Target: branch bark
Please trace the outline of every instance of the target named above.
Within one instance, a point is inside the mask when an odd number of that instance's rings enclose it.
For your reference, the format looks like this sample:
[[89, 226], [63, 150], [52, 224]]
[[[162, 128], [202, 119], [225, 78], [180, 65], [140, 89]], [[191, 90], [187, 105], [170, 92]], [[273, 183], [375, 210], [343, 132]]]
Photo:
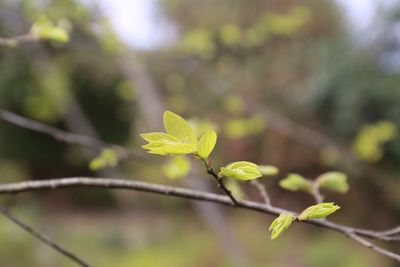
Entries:
[[[112, 178], [71, 177], [66, 178], [43, 180], [21, 182], [4, 184], [0, 184], [0, 194], [13, 194], [25, 192], [29, 192], [43, 190], [51, 190], [65, 188], [81, 187], [94, 188], [120, 189], [127, 190], [140, 191], [152, 193], [202, 201], [206, 201], [228, 206], [232, 206], [231, 198], [218, 194], [201, 191], [146, 182]], [[390, 236], [383, 235], [381, 232], [377, 231], [355, 228], [339, 224], [326, 220], [308, 220], [303, 222], [335, 231], [343, 234], [354, 233], [360, 236], [388, 241], [398, 241], [397, 239]], [[252, 201], [242, 200], [237, 200], [237, 205], [232, 207], [243, 209], [251, 210], [271, 215], [277, 216], [281, 213], [297, 214], [295, 212]]]

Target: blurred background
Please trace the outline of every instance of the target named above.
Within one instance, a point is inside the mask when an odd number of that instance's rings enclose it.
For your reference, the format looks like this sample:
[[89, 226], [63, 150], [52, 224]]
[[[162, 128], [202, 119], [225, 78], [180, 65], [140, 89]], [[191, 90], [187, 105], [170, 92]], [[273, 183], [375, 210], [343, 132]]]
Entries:
[[[136, 156], [120, 161], [113, 149], [97, 151], [57, 141], [52, 137], [22, 128], [0, 119], [0, 183], [74, 176], [115, 177], [168, 184], [218, 192], [214, 182], [196, 161], [148, 155], [141, 147], [145, 143], [138, 135], [143, 132], [162, 130], [162, 112], [169, 109], [190, 120], [199, 134], [212, 127], [218, 131], [218, 143], [212, 155], [216, 168], [241, 159], [276, 166], [281, 170], [278, 175], [260, 179], [266, 186], [275, 206], [300, 211], [314, 202], [307, 194], [286, 191], [279, 187], [279, 181], [289, 173], [300, 173], [311, 180], [326, 171], [337, 170], [349, 174], [350, 191], [346, 194], [324, 192], [327, 200], [339, 203], [343, 208], [330, 219], [351, 226], [382, 230], [398, 225], [400, 218], [400, 137], [397, 132], [400, 120], [400, 8], [398, 1], [258, 0], [202, 1], [190, 0], [46, 0], [0, 0], [0, 37], [11, 37], [26, 34], [38, 18], [43, 15], [70, 33], [69, 43], [41, 42], [0, 48], [0, 107], [36, 121], [128, 148]], [[370, 266], [393, 267], [396, 263], [336, 233], [296, 223], [276, 241], [270, 241], [268, 227], [273, 217], [146, 193], [99, 190], [70, 189], [1, 197], [1, 203], [6, 204], [17, 214], [94, 265], [119, 267], [144, 266], [205, 267], [222, 266], [365, 267]], [[4, 218], [0, 216], [0, 266], [75, 266], [72, 262], [35, 240]], [[245, 183], [228, 183], [237, 197], [260, 200], [258, 192]], [[399, 246], [393, 242], [386, 247], [399, 253]]]

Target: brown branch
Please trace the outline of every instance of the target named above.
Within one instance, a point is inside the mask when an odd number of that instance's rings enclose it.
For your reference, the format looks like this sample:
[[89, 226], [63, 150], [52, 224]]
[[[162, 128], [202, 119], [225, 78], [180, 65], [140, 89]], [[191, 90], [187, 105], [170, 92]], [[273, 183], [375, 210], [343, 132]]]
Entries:
[[57, 251], [63, 255], [76, 263], [80, 266], [85, 267], [90, 267], [90, 265], [76, 255], [65, 248], [59, 244], [47, 237], [43, 234], [39, 232], [18, 218], [12, 213], [9, 210], [9, 209], [3, 206], [0, 206], [0, 211], [4, 216], [31, 235]]
[[219, 188], [229, 197], [231, 201], [233, 206], [237, 206], [237, 201], [230, 190], [225, 186], [223, 182], [223, 178], [218, 175], [214, 170], [212, 167], [207, 167], [207, 173], [214, 177], [218, 184], [218, 188]]

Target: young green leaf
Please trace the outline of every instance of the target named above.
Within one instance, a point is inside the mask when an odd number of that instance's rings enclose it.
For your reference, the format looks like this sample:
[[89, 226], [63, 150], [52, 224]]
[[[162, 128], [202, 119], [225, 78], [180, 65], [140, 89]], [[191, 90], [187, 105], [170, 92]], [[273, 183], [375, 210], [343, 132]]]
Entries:
[[316, 219], [324, 218], [333, 213], [337, 210], [340, 209], [340, 206], [334, 204], [334, 202], [330, 202], [326, 203], [322, 203], [315, 205], [309, 207], [303, 211], [301, 213], [298, 217], [299, 220]]
[[171, 179], [180, 179], [185, 177], [189, 172], [191, 167], [190, 162], [185, 156], [178, 155], [173, 157], [166, 163], [162, 165], [162, 170], [167, 177]]
[[262, 175], [267, 176], [277, 175], [279, 173], [279, 169], [277, 167], [269, 165], [261, 165], [260, 164], [259, 169]]
[[172, 135], [166, 133], [158, 132], [150, 132], [152, 133], [148, 133], [140, 134], [140, 135], [143, 139], [149, 142], [153, 142], [158, 141], [168, 143], [179, 143], [180, 141], [179, 139]]
[[65, 43], [69, 41], [69, 36], [65, 29], [62, 28], [54, 25], [51, 21], [46, 18], [47, 17], [42, 16], [34, 23], [29, 33], [36, 37], [43, 40], [48, 40], [63, 43]]
[[174, 136], [169, 134], [157, 132], [143, 134], [140, 136], [145, 140], [149, 142], [147, 145], [141, 146], [148, 150], [152, 154], [164, 155], [175, 154], [188, 154], [193, 153], [195, 149], [195, 145], [183, 143]]
[[163, 116], [164, 126], [168, 134], [169, 134], [175, 137], [179, 140], [184, 143], [196, 145], [197, 141], [197, 138], [195, 133], [193, 129], [187, 121], [186, 121], [180, 116], [170, 111], [165, 111]]
[[199, 158], [205, 159], [209, 156], [213, 149], [216, 143], [217, 139], [217, 135], [215, 131], [211, 130], [208, 130], [200, 139], [198, 143], [197, 152], [197, 154], [201, 157]]
[[300, 191], [309, 192], [311, 191], [312, 187], [311, 181], [308, 180], [301, 176], [302, 175], [291, 173], [293, 174], [290, 174], [285, 178], [279, 182], [279, 185], [283, 188], [290, 191]]
[[240, 180], [250, 180], [258, 178], [262, 176], [261, 172], [259, 170], [259, 166], [253, 163], [245, 161], [239, 161], [230, 164], [225, 167], [222, 167], [220, 173], [225, 176], [233, 178]]
[[189, 154], [193, 153], [195, 149], [194, 145], [181, 143], [166, 143], [158, 141], [154, 141], [156, 142], [151, 142], [148, 144], [142, 147], [148, 150], [150, 154], [166, 155], [183, 154]]
[[343, 173], [339, 172], [328, 172], [321, 175], [317, 178], [317, 182], [321, 188], [327, 189], [333, 191], [340, 193], [345, 193], [349, 190], [349, 186], [347, 182], [347, 175]]
[[271, 224], [269, 228], [269, 231], [271, 231], [271, 240], [275, 239], [289, 227], [294, 220], [296, 220], [296, 216], [293, 215], [288, 213], [281, 213]]

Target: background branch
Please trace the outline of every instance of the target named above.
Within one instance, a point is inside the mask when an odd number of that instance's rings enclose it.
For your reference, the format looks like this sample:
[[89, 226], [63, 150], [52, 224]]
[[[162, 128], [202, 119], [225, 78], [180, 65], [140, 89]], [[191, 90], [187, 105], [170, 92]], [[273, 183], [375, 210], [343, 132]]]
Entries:
[[24, 34], [26, 35], [23, 35], [7, 38], [0, 37], [0, 46], [14, 47], [18, 46], [22, 44], [29, 43], [37, 42], [38, 40], [35, 36], [28, 34]]
[[382, 248], [377, 246], [364, 238], [363, 238], [358, 235], [354, 233], [349, 233], [348, 236], [357, 242], [377, 252], [393, 259], [400, 262], [400, 255], [397, 254]]
[[100, 151], [106, 148], [112, 148], [117, 151], [118, 157], [121, 159], [125, 159], [140, 156], [123, 147], [113, 144], [106, 143], [94, 138], [79, 134], [68, 132], [28, 118], [21, 116], [9, 111], [0, 108], [0, 119], [4, 121], [8, 122], [14, 125], [50, 136], [59, 141], [69, 144], [79, 145], [87, 148], [96, 150]]
[[47, 245], [63, 255], [76, 263], [80, 266], [85, 267], [89, 267], [91, 266], [75, 254], [71, 252], [61, 245], [57, 243], [53, 240], [36, 230], [35, 229], [18, 218], [6, 207], [2, 206], [0, 206], [0, 213], [1, 213], [7, 218], [22, 229], [34, 237]]

